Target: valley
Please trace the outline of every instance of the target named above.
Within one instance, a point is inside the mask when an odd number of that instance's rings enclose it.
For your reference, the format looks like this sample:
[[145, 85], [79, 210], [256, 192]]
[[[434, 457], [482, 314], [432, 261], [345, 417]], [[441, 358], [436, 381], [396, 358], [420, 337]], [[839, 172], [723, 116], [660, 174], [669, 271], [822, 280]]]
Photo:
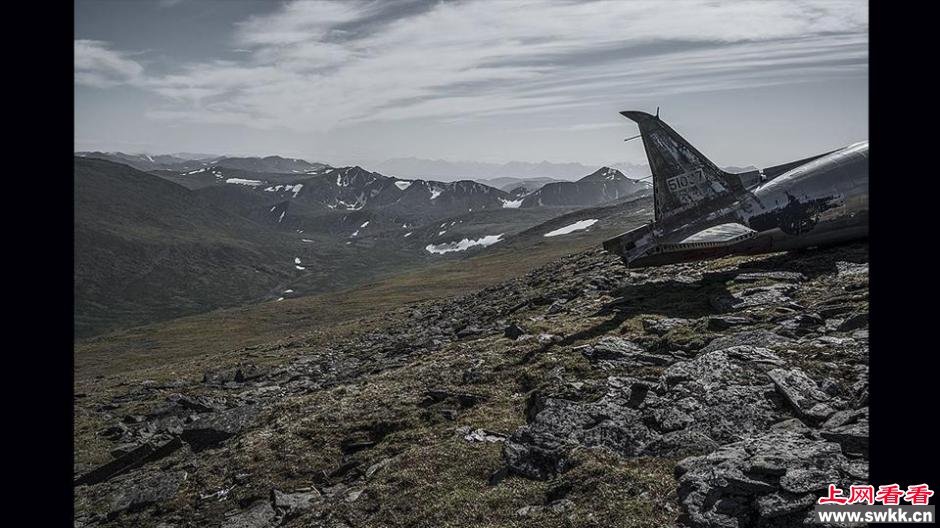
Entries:
[[85, 153], [75, 158], [77, 210], [75, 229], [76, 252], [76, 336], [81, 338], [212, 310], [346, 289], [381, 278], [516, 244], [528, 229], [587, 208], [650, 195], [649, 187], [608, 168], [618, 180], [572, 182], [572, 200], [545, 200], [544, 204], [472, 181], [448, 182], [398, 179], [356, 167], [331, 168], [323, 164], [273, 158], [167, 161], [165, 155], [133, 160], [138, 167], [160, 166], [148, 173], [123, 164], [132, 156]]

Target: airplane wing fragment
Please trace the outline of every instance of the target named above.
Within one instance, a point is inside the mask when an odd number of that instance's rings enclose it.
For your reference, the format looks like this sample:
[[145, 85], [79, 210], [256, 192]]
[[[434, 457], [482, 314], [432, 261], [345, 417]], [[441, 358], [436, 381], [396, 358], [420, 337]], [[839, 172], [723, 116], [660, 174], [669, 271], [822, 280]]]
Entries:
[[691, 235], [676, 243], [662, 245], [661, 249], [665, 252], [730, 246], [757, 236], [757, 231], [737, 223], [728, 223], [710, 227]]

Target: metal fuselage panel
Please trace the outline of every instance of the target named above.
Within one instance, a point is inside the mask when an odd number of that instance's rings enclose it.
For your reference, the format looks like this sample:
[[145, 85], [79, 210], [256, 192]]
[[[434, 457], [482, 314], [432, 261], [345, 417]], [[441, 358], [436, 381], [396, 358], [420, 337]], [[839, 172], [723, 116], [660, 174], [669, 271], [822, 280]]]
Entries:
[[[866, 237], [868, 232], [868, 142], [864, 141], [844, 148], [795, 167], [767, 182], [751, 188], [730, 204], [717, 204], [716, 210], [702, 216], [673, 218], [666, 222], [656, 222], [611, 240], [605, 247], [622, 255], [629, 266], [636, 267], [718, 257], [730, 254], [755, 254], [834, 244]], [[673, 254], [661, 252], [661, 248], [678, 242], [704, 229], [726, 223], [740, 223], [757, 232], [759, 236], [739, 246]]]
[[796, 168], [763, 185], [758, 186], [737, 207], [737, 218], [745, 225], [758, 232], [760, 238], [769, 237], [774, 251], [837, 243], [864, 237], [868, 232], [868, 207], [869, 185], [868, 141], [845, 148]]

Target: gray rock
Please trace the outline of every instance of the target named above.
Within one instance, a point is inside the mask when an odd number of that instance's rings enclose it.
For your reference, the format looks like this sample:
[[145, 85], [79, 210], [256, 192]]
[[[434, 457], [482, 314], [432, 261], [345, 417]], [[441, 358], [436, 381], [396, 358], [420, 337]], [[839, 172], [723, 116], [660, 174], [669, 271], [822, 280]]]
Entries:
[[271, 503], [275, 509], [289, 516], [311, 508], [314, 502], [320, 499], [320, 494], [315, 488], [308, 491], [299, 491], [291, 493], [282, 492], [276, 489], [272, 490]]
[[784, 430], [805, 433], [812, 431], [805, 423], [798, 418], [791, 418], [771, 425], [771, 430]]
[[774, 330], [774, 332], [787, 337], [797, 338], [812, 333], [826, 322], [819, 315], [810, 313], [802, 313], [781, 322]]
[[682, 430], [669, 432], [650, 442], [644, 447], [641, 453], [644, 456], [660, 457], [664, 456], [673, 457], [683, 457], [706, 454], [718, 449], [719, 444], [701, 432], [686, 429]]
[[869, 275], [869, 263], [858, 263], [842, 261], [837, 261], [836, 266], [839, 277]]
[[633, 408], [638, 405], [637, 401], [648, 389], [630, 379], [619, 379], [609, 385], [607, 394], [597, 402], [582, 403], [551, 397], [542, 399], [529, 424], [515, 431], [504, 443], [503, 455], [509, 470], [516, 474], [536, 479], [545, 479], [567, 469], [567, 454], [573, 446], [604, 447], [623, 456], [637, 456], [643, 446], [656, 436], [643, 422], [641, 412]]
[[504, 337], [515, 341], [527, 333], [523, 328], [514, 323], [513, 323], [504, 328]]
[[241, 383], [259, 378], [264, 375], [264, 371], [253, 364], [249, 363], [242, 363], [235, 367], [216, 370], [206, 371], [203, 378], [203, 383], [219, 386], [224, 386], [231, 383]]
[[708, 455], [684, 459], [677, 465], [678, 499], [681, 511], [678, 525], [693, 528], [768, 526], [802, 526], [814, 502], [806, 498], [829, 483], [845, 485], [855, 481], [850, 474], [850, 464], [836, 444], [793, 431], [769, 431], [722, 447]]
[[854, 409], [838, 411], [828, 418], [822, 426], [823, 429], [830, 429], [857, 422], [862, 419], [867, 419], [868, 415], [868, 406], [860, 409]]
[[662, 336], [675, 328], [689, 324], [691, 320], [680, 318], [647, 318], [642, 320], [643, 327], [646, 332]]
[[112, 514], [125, 511], [134, 511], [156, 503], [166, 501], [174, 497], [187, 477], [187, 473], [183, 471], [166, 472], [149, 475], [141, 478], [123, 482], [109, 498], [109, 509]]
[[869, 433], [868, 420], [864, 419], [853, 423], [849, 423], [825, 429], [820, 432], [821, 436], [826, 439], [838, 443], [845, 454], [851, 456], [868, 458], [869, 454]]
[[249, 426], [256, 420], [260, 410], [257, 405], [247, 405], [204, 416], [185, 426], [181, 437], [192, 446], [194, 450], [199, 450], [214, 446], [236, 435]]
[[479, 442], [496, 443], [505, 441], [506, 436], [502, 434], [489, 432], [483, 429], [476, 429], [466, 433], [463, 438], [468, 441], [475, 442]]
[[842, 321], [836, 328], [837, 331], [846, 332], [856, 330], [867, 327], [869, 323], [869, 314], [866, 310], [862, 312], [858, 312], [851, 315]]
[[674, 358], [663, 355], [646, 353], [643, 348], [630, 341], [617, 337], [608, 336], [601, 339], [592, 346], [582, 349], [582, 354], [591, 362], [604, 361], [609, 361], [638, 366], [646, 365], [651, 366], [663, 366], [673, 362]]
[[801, 282], [806, 280], [805, 275], [799, 272], [785, 271], [768, 271], [764, 272], [752, 272], [740, 273], [733, 278], [733, 282], [740, 283], [750, 283], [762, 281], [785, 282]]
[[773, 285], [748, 288], [739, 292], [718, 295], [710, 298], [711, 307], [720, 312], [737, 311], [753, 307], [772, 305], [787, 305], [792, 300], [788, 294], [792, 292], [794, 288], [788, 285]]
[[615, 360], [626, 359], [644, 351], [642, 347], [632, 342], [622, 338], [609, 336], [605, 336], [592, 346], [585, 348], [581, 353], [590, 360]]
[[740, 316], [718, 315], [716, 316], [711, 316], [706, 319], [706, 329], [712, 331], [722, 331], [735, 326], [745, 325], [752, 322], [749, 318]]
[[827, 394], [821, 391], [816, 384], [800, 368], [794, 368], [790, 370], [776, 369], [768, 372], [768, 376], [774, 384], [777, 389], [794, 409], [800, 417], [816, 421], [824, 419], [833, 413], [834, 409], [824, 404], [831, 399]]
[[768, 521], [766, 524], [772, 525], [774, 519], [779, 518], [789, 519], [797, 523], [805, 513], [812, 509], [819, 495], [811, 493], [803, 494], [796, 494], [783, 491], [779, 491], [760, 496], [757, 500], [757, 513], [760, 519]]
[[258, 500], [246, 509], [225, 519], [222, 525], [223, 528], [267, 528], [275, 525], [277, 514], [269, 501], [265, 500]]
[[537, 341], [541, 344], [548, 344], [562, 341], [562, 337], [558, 335], [547, 333], [542, 333], [537, 336]]
[[790, 339], [769, 331], [760, 329], [758, 330], [749, 330], [717, 338], [713, 340], [699, 352], [704, 353], [716, 350], [726, 349], [734, 346], [745, 345], [760, 347], [767, 347], [771, 345], [789, 343]]

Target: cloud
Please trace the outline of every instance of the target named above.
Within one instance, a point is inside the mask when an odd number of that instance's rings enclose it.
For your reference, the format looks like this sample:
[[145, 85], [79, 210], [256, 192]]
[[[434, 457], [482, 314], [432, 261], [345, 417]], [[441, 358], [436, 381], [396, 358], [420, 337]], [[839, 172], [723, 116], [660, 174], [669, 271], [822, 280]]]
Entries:
[[147, 113], [152, 118], [322, 132], [344, 124], [403, 119], [458, 120], [605, 104], [626, 97], [637, 98], [788, 83], [835, 76], [866, 75], [868, 13], [864, 2], [715, 1], [695, 0], [669, 2], [619, 1], [567, 2], [470, 0], [450, 3], [321, 2], [304, 1], [285, 4], [271, 14], [253, 16], [235, 25], [231, 46], [242, 51], [238, 60], [211, 60], [179, 65], [166, 74], [144, 73], [141, 65], [98, 41], [76, 41], [76, 83], [103, 87], [126, 83], [164, 96], [165, 106]]
[[135, 82], [143, 72], [143, 67], [135, 61], [127, 57], [127, 53], [111, 50], [105, 42], [93, 40], [74, 40], [74, 64], [75, 82], [79, 84], [97, 87], [107, 87]]

